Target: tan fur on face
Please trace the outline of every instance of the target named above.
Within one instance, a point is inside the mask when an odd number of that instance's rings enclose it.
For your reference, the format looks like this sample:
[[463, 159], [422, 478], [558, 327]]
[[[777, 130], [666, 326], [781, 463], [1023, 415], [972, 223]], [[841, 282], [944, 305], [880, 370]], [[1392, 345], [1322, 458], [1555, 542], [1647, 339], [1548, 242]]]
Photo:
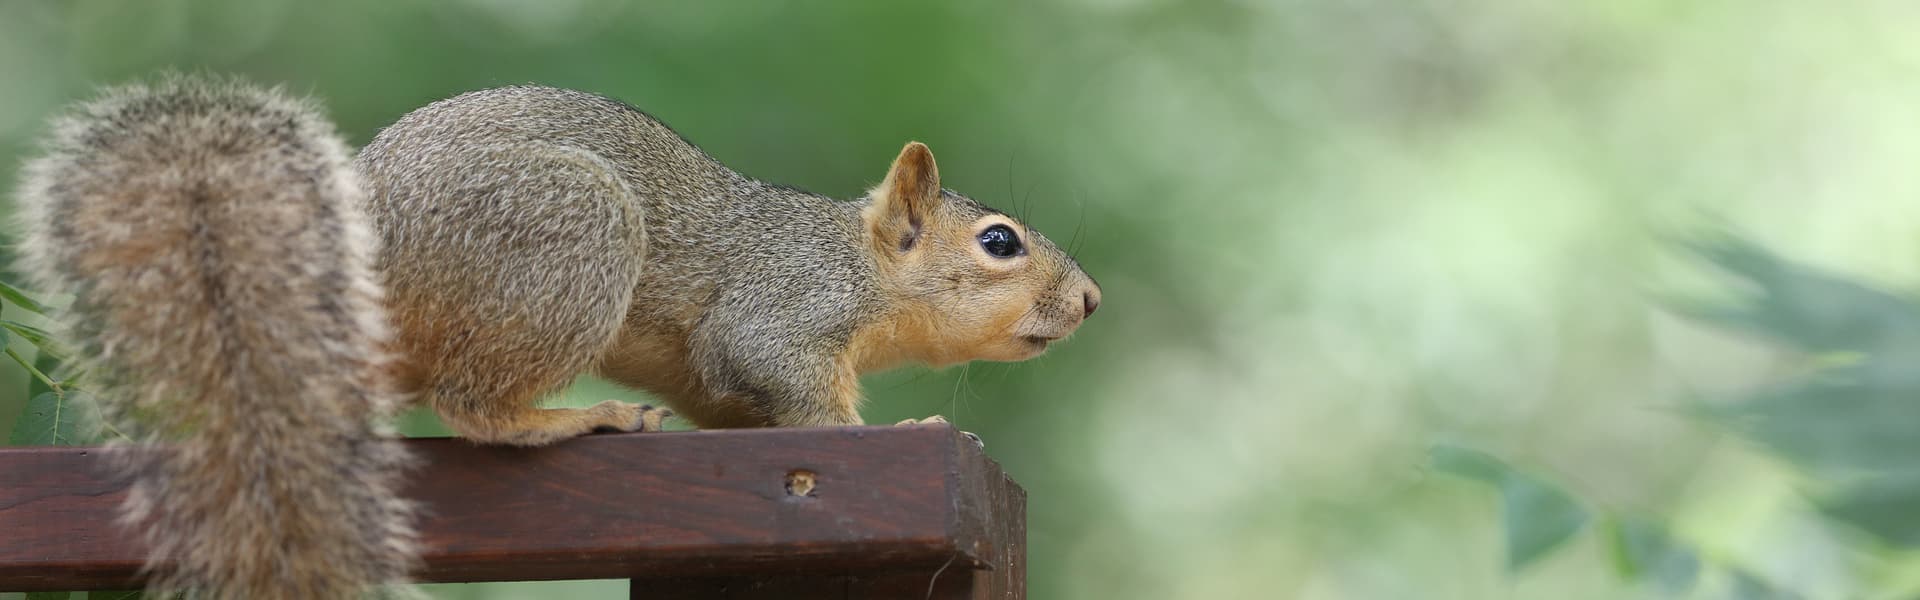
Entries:
[[[850, 342], [850, 357], [861, 372], [877, 371], [910, 361], [939, 366], [975, 360], [1021, 361], [1045, 352], [1047, 342], [1068, 336], [1084, 318], [1086, 297], [1098, 299], [1098, 287], [1055, 245], [1013, 218], [939, 188], [937, 168], [929, 150], [916, 142], [905, 147], [882, 184], [872, 191], [873, 204], [863, 213], [877, 251], [881, 287], [891, 311], [856, 331]], [[1017, 234], [1025, 253], [1005, 258], [988, 255], [977, 238], [993, 225], [1005, 225]]]

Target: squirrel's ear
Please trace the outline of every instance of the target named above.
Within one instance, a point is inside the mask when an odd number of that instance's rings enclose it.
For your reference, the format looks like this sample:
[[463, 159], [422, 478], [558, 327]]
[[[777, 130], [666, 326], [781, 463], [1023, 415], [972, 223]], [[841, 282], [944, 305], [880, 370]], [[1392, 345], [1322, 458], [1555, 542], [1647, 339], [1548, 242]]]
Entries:
[[866, 221], [880, 243], [899, 251], [911, 249], [917, 241], [926, 218], [939, 200], [941, 188], [934, 158], [928, 146], [916, 141], [907, 144], [893, 163], [885, 179], [872, 195], [872, 204], [867, 210]]

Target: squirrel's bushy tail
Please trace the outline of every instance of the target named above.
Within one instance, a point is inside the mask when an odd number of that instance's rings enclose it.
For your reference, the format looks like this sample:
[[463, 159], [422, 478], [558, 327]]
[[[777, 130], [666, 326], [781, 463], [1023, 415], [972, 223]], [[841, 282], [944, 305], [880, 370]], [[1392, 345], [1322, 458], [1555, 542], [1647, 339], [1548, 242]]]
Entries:
[[25, 231], [22, 264], [44, 290], [73, 294], [71, 330], [110, 420], [141, 445], [116, 451], [135, 479], [123, 518], [143, 533], [151, 549], [150, 587], [215, 599], [324, 599], [361, 597], [372, 584], [401, 581], [414, 562], [411, 508], [394, 493], [407, 457], [382, 424], [397, 404], [384, 375], [386, 326], [372, 263], [377, 245], [347, 148], [311, 103], [232, 81], [172, 75], [154, 83], [111, 90], [58, 120], [41, 156], [26, 165], [18, 200]]

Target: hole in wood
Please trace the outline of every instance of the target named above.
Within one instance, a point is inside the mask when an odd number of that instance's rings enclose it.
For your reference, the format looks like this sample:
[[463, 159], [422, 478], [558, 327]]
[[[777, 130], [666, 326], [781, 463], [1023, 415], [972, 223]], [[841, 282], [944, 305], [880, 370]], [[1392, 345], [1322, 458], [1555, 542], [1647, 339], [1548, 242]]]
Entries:
[[815, 474], [809, 470], [797, 469], [787, 473], [785, 488], [789, 496], [811, 496], [815, 485]]

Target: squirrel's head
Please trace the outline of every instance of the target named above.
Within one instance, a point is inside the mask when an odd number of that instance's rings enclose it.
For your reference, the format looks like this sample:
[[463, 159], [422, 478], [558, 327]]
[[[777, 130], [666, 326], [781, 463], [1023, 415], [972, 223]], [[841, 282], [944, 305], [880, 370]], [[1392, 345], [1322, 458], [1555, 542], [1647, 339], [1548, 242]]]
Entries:
[[863, 364], [879, 368], [905, 359], [940, 365], [976, 360], [1017, 361], [1040, 355], [1053, 342], [1068, 336], [1100, 305], [1101, 290], [1076, 261], [1047, 238], [1008, 215], [941, 187], [934, 157], [926, 145], [910, 141], [896, 159], [883, 182], [871, 192], [863, 216], [868, 242], [877, 259], [881, 290], [896, 312], [864, 337]]

